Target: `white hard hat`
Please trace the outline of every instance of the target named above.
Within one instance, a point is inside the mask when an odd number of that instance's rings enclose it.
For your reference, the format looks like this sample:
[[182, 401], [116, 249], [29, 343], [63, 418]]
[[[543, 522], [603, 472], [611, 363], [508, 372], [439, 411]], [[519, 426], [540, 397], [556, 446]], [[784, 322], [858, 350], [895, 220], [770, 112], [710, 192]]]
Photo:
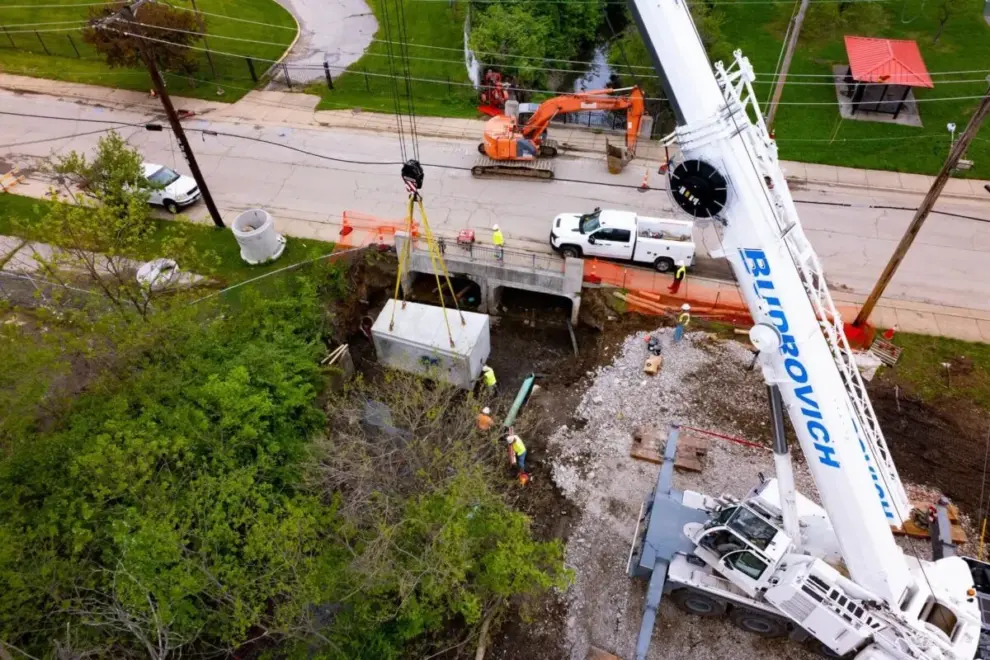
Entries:
[[684, 303], [681, 307], [682, 310], [684, 311], [688, 311], [691, 309], [689, 304], [688, 303]]
[[498, 224], [494, 224], [492, 227], [493, 232], [494, 231], [498, 231], [499, 230], [499, 226]]
[[482, 409], [482, 413], [486, 415], [490, 414], [490, 412], [491, 412], [489, 407], [485, 407]]

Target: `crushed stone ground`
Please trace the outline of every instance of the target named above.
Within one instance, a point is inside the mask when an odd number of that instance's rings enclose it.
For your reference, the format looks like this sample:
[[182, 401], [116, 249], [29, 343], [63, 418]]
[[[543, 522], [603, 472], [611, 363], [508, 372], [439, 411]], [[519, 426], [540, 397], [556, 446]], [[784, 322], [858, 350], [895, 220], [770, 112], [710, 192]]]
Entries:
[[[585, 660], [592, 645], [628, 660], [635, 657], [635, 646], [645, 599], [646, 581], [628, 579], [625, 571], [640, 506], [654, 487], [660, 466], [629, 457], [633, 429], [648, 426], [665, 434], [669, 424], [678, 423], [770, 445], [770, 428], [766, 389], [759, 369], [748, 370], [754, 355], [740, 342], [720, 340], [705, 332], [689, 332], [680, 343], [673, 344], [671, 328], [629, 335], [611, 363], [587, 374], [592, 383], [581, 400], [571, 424], [558, 428], [548, 442], [554, 482], [576, 506], [580, 517], [566, 547], [566, 564], [575, 571], [575, 584], [563, 595], [567, 608], [565, 658]], [[737, 629], [726, 619], [707, 619], [685, 615], [667, 601], [662, 605], [648, 656], [650, 660], [722, 660], [729, 657], [740, 660], [808, 660], [818, 657], [790, 640], [766, 640]], [[772, 452], [714, 439], [701, 474], [675, 472], [675, 488], [744, 497], [758, 482], [760, 473], [773, 476]], [[664, 366], [656, 377], [644, 374], [648, 333], [660, 336], [663, 343]], [[817, 502], [819, 496], [798, 449], [793, 446], [797, 490]]]

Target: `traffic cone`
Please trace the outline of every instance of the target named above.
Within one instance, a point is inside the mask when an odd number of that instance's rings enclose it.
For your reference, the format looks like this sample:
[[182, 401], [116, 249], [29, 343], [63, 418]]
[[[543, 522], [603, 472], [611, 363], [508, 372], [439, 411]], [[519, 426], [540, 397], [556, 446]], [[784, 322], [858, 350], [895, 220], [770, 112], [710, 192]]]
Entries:
[[888, 341], [892, 341], [894, 337], [896, 330], [896, 325], [885, 331], [882, 335], [884, 340]]
[[649, 178], [649, 168], [647, 167], [640, 185], [638, 188], [638, 192], [647, 192], [650, 188], [648, 184]]

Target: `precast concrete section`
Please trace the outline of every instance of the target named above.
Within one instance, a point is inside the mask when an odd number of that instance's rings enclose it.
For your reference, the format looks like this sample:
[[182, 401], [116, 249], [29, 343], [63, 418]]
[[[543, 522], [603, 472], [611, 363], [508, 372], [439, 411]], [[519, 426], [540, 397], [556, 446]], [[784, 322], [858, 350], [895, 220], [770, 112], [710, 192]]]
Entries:
[[[506, 249], [500, 253], [496, 247], [475, 245], [465, 246], [445, 242], [442, 247], [444, 261], [450, 274], [470, 280], [479, 285], [481, 292], [480, 309], [490, 314], [497, 313], [502, 291], [506, 287], [563, 297], [572, 301], [571, 322], [577, 325], [580, 306], [584, 267], [583, 259], [577, 258], [562, 258], [557, 255]], [[434, 269], [428, 248], [421, 239], [410, 245], [410, 258], [403, 274], [402, 286], [407, 292], [412, 288], [414, 273], [433, 275]], [[397, 232], [395, 238], [396, 252], [401, 255], [409, 236], [403, 232]]]

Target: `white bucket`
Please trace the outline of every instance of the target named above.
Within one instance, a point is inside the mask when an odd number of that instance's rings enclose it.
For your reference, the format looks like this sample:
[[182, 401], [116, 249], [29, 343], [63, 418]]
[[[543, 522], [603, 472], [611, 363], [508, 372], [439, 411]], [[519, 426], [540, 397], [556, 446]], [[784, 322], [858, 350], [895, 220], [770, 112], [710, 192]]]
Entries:
[[284, 251], [286, 239], [275, 230], [273, 218], [268, 212], [260, 209], [251, 209], [238, 215], [232, 226], [232, 230], [241, 249], [241, 257], [248, 263], [254, 265], [277, 259]]

